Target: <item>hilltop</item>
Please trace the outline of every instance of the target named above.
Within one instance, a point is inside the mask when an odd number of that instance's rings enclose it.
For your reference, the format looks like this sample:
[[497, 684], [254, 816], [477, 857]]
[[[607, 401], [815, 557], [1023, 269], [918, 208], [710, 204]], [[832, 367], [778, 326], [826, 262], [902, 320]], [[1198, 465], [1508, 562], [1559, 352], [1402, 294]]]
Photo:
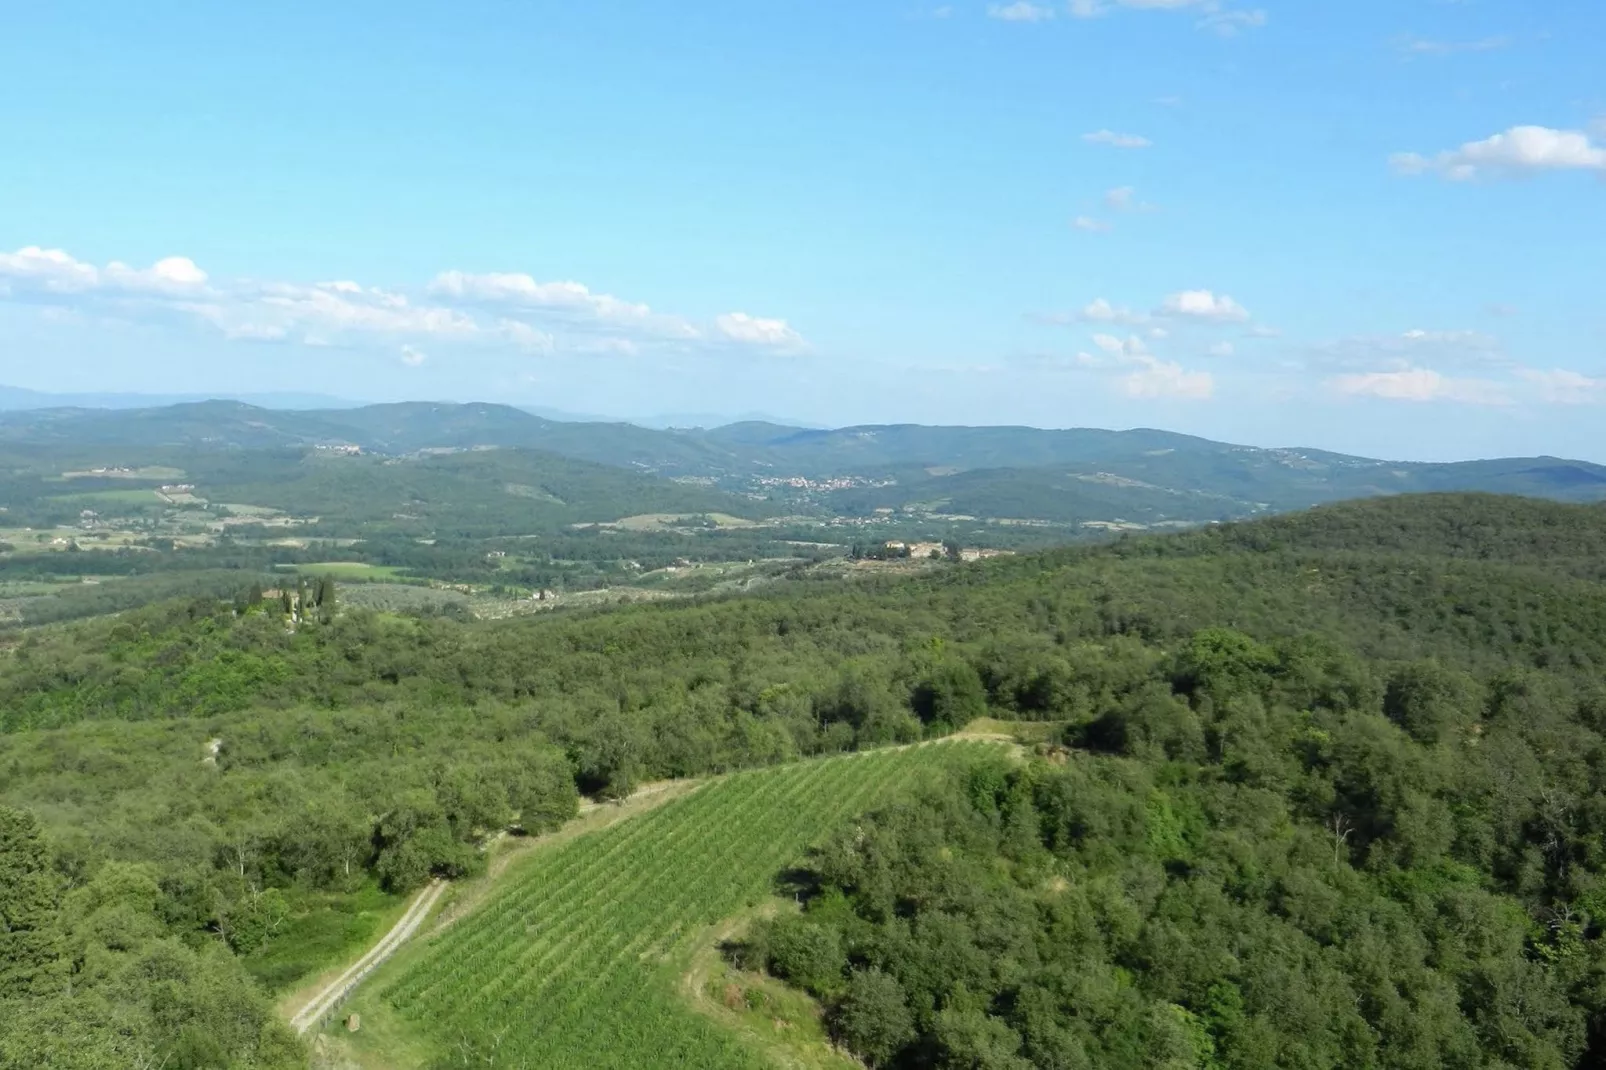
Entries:
[[1545, 456], [1446, 463], [1392, 462], [1307, 449], [1261, 449], [1161, 431], [880, 425], [817, 430], [750, 421], [709, 429], [656, 430], [619, 422], [558, 421], [507, 405], [410, 402], [343, 409], [275, 410], [232, 401], [205, 401], [142, 409], [53, 408], [0, 413], [0, 442], [27, 449], [74, 447], [253, 449], [349, 447], [396, 457], [428, 451], [497, 447], [536, 450], [666, 477], [702, 480], [735, 492], [805, 490], [793, 498], [834, 513], [873, 509], [1062, 522], [1193, 523], [1303, 508], [1324, 502], [1391, 494], [1457, 490], [1529, 495], [1567, 501], [1606, 499], [1606, 466]]

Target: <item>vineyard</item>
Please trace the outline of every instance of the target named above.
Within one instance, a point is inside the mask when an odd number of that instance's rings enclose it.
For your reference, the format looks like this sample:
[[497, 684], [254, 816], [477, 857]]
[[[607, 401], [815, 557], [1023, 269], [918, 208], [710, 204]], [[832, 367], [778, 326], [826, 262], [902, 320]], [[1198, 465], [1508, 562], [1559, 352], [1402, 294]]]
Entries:
[[513, 1067], [753, 1067], [762, 1064], [757, 1054], [684, 1005], [675, 989], [688, 949], [703, 929], [764, 896], [779, 871], [840, 821], [877, 804], [928, 771], [968, 760], [989, 743], [949, 743], [866, 753], [730, 775], [643, 816], [535, 853], [512, 875], [503, 894], [437, 936], [378, 994], [428, 1039], [443, 1065]]

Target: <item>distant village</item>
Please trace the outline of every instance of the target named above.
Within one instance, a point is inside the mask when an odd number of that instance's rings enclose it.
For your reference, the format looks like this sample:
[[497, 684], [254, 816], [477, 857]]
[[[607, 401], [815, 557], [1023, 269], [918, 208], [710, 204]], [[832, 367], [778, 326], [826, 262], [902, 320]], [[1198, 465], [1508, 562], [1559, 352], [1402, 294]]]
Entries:
[[931, 541], [908, 542], [890, 540], [868, 548], [858, 546], [853, 547], [851, 555], [856, 560], [949, 560], [972, 562], [992, 557], [1012, 555], [1013, 551], [967, 547], [962, 547], [956, 544]]

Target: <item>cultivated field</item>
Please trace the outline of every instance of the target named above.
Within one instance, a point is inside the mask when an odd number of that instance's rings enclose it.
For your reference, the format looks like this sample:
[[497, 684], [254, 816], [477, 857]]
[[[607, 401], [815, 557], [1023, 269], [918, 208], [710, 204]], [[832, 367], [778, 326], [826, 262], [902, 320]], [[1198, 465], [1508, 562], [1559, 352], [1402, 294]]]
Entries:
[[974, 757], [988, 742], [953, 742], [825, 759], [730, 775], [635, 819], [534, 852], [505, 877], [499, 895], [406, 956], [390, 979], [364, 994], [357, 1007], [385, 1017], [396, 1011], [415, 1035], [380, 1057], [384, 1065], [414, 1065], [436, 1057], [466, 1066], [747, 1068], [767, 1065], [760, 1052], [690, 1008], [678, 986], [700, 936], [712, 925], [768, 895], [777, 873], [840, 822], [883, 801], [921, 775]]

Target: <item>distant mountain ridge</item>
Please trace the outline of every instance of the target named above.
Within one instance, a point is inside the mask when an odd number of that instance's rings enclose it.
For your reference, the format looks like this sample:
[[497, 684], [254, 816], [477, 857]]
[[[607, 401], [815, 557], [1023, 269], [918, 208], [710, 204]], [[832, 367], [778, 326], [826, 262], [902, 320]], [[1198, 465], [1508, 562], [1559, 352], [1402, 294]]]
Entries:
[[[218, 399], [218, 395], [203, 393], [171, 393], [151, 394], [124, 392], [84, 392], [54, 393], [0, 385], [0, 412], [27, 410], [73, 408], [88, 409], [138, 409]], [[357, 401], [314, 392], [244, 392], [225, 398], [272, 409], [323, 409], [350, 408], [362, 404]]]
[[409, 402], [334, 409], [277, 410], [235, 401], [213, 400], [135, 409], [51, 408], [0, 413], [0, 446], [204, 447], [211, 449], [271, 449], [354, 446], [364, 451], [397, 456], [487, 447], [534, 450], [664, 477], [700, 480], [747, 492], [783, 484], [801, 488], [833, 512], [903, 511], [1058, 522], [1192, 523], [1298, 509], [1334, 500], [1437, 491], [1479, 491], [1585, 502], [1606, 499], [1606, 466], [1554, 457], [1504, 458], [1449, 463], [1393, 462], [1316, 450], [1248, 447], [1155, 429], [1110, 430], [983, 426], [871, 425], [821, 430], [751, 420], [709, 429], [652, 429], [629, 423], [555, 420], [500, 403]]

